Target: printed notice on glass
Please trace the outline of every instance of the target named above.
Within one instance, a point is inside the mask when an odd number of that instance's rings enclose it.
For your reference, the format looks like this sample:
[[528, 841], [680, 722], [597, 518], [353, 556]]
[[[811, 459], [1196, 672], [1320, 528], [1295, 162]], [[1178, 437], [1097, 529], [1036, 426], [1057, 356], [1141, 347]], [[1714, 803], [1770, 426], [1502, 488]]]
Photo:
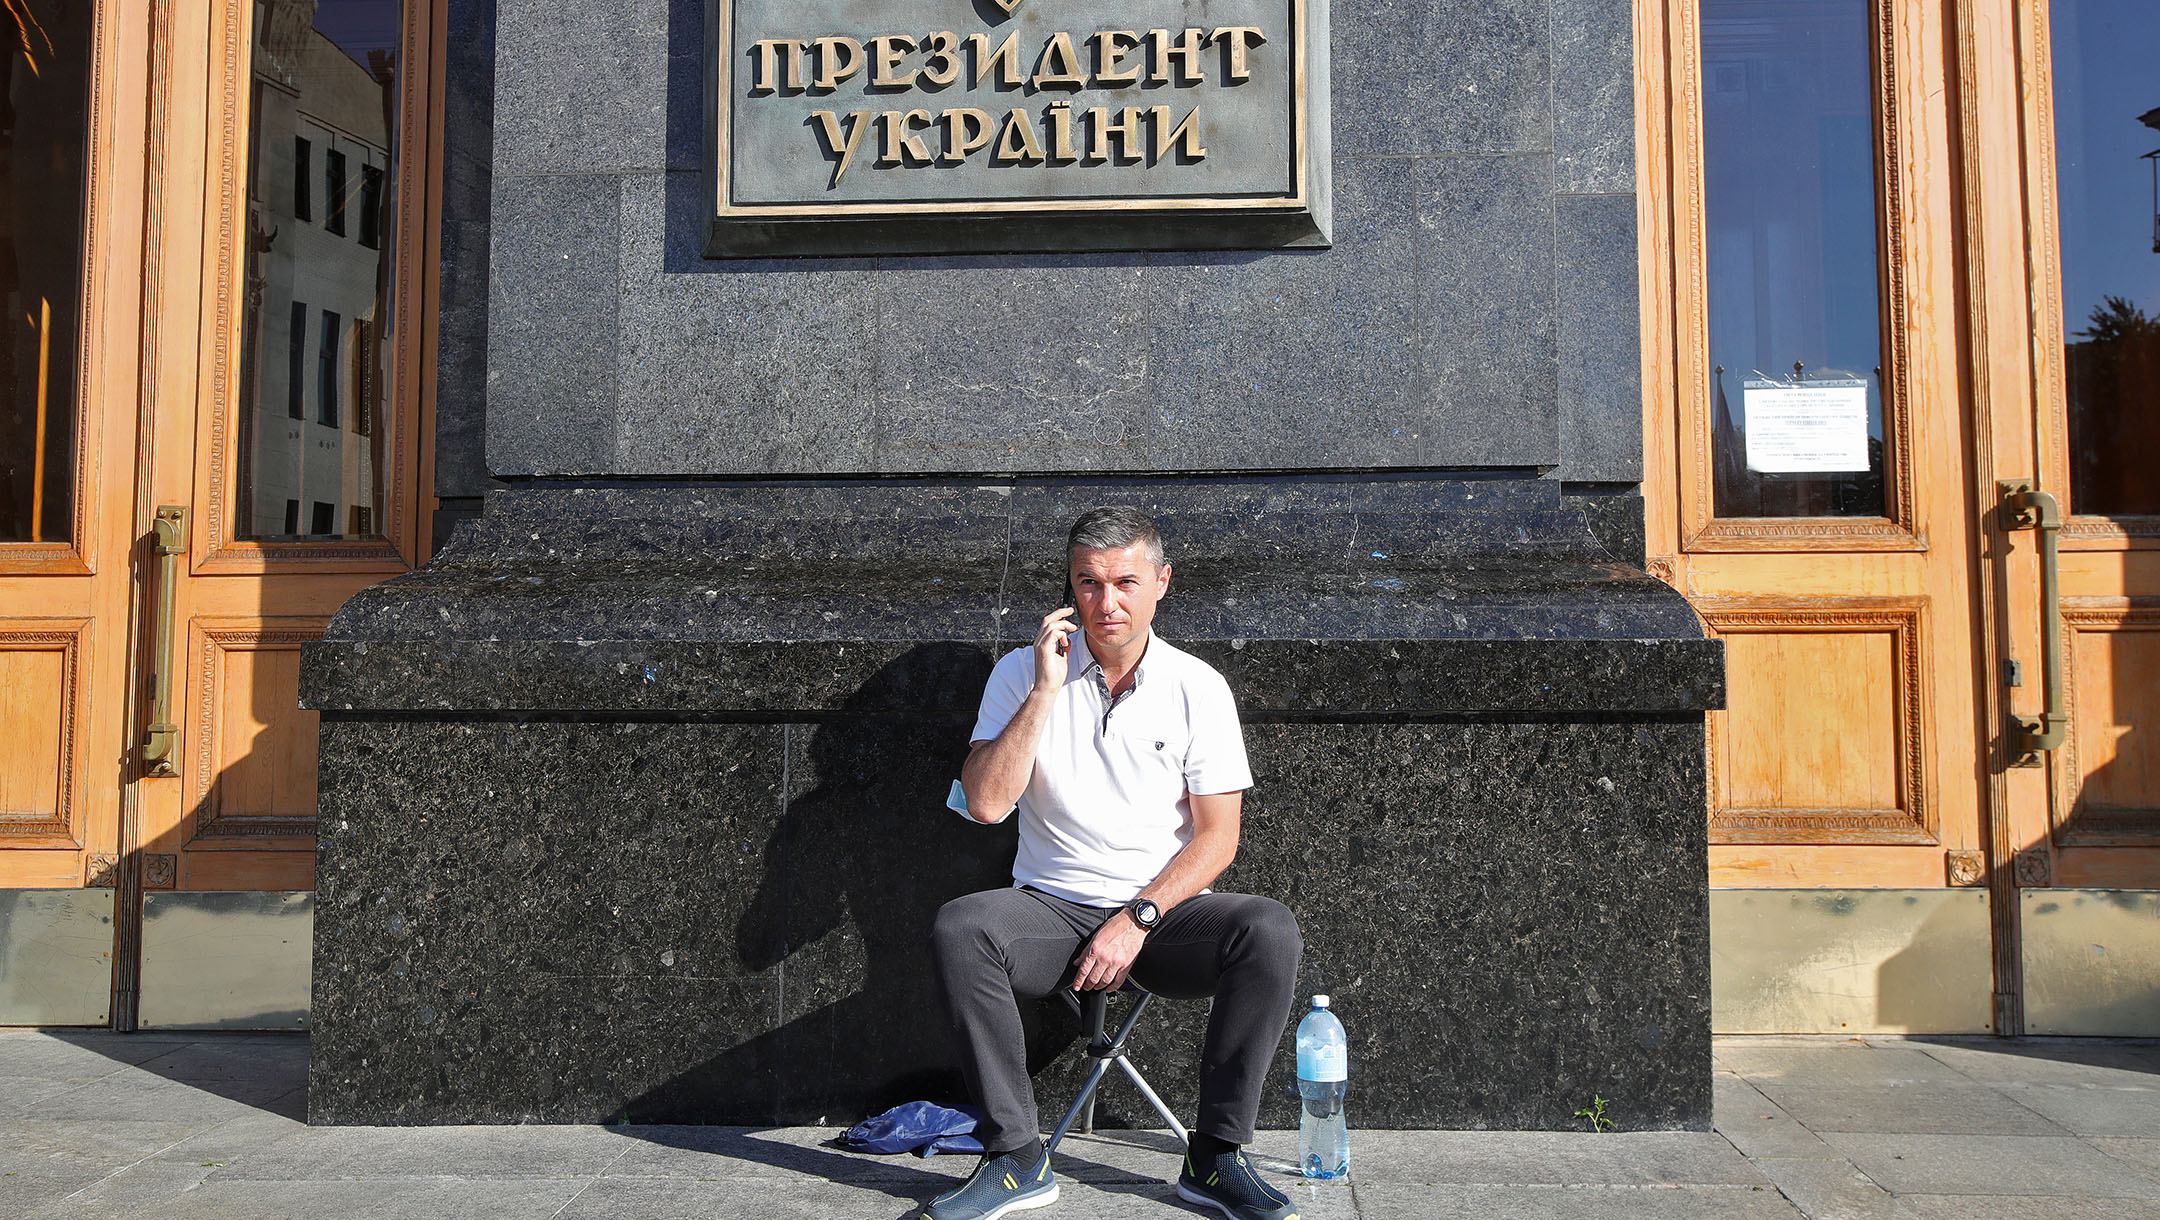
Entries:
[[1814, 381], [1796, 384], [1754, 379], [1744, 383], [1745, 438], [1748, 469], [1764, 473], [1849, 473], [1869, 471], [1867, 381], [1855, 379]]

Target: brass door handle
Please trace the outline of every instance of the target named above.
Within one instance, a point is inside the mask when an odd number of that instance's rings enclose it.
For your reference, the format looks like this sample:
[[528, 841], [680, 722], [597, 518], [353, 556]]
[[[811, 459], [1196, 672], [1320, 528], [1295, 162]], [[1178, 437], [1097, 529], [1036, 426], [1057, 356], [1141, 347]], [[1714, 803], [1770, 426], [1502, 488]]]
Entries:
[[188, 508], [166, 504], [158, 508], [154, 522], [153, 554], [156, 559], [155, 622], [151, 716], [142, 753], [147, 775], [174, 776], [174, 746], [180, 726], [173, 722], [173, 668], [179, 662], [174, 646], [176, 593], [181, 559], [188, 551]]
[[2040, 765], [2042, 753], [2062, 746], [2068, 725], [2062, 659], [2064, 635], [2059, 586], [2058, 541], [2063, 522], [2059, 503], [2051, 494], [2037, 489], [2031, 480], [2009, 480], [1998, 483], [2004, 527], [2010, 530], [2034, 529], [2037, 533], [2042, 607], [2043, 649], [2041, 664], [2044, 709], [2038, 718], [2009, 714], [2011, 766], [2032, 767]]

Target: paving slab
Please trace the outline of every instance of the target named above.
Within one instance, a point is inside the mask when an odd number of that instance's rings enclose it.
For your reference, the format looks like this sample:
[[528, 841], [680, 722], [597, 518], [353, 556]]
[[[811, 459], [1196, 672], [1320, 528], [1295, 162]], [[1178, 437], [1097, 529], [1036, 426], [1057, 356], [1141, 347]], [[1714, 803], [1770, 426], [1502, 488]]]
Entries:
[[44, 1097], [21, 1108], [20, 1117], [35, 1119], [95, 1119], [118, 1115], [155, 1115], [164, 1120], [207, 1125], [270, 1107], [291, 1097], [295, 1088], [289, 1079], [278, 1077], [230, 1080], [211, 1085], [166, 1079], [133, 1066], [122, 1066], [118, 1070], [65, 1092]]
[[0, 1117], [14, 1117], [32, 1104], [80, 1087], [89, 1081], [31, 1076], [0, 1075]]
[[2160, 1220], [2160, 1203], [2140, 1200], [2033, 1196], [2006, 1198], [1963, 1195], [1909, 1196], [1899, 1200], [1896, 1220]]
[[64, 1173], [73, 1177], [81, 1167], [98, 1166], [101, 1173], [154, 1156], [200, 1129], [188, 1123], [107, 1116], [99, 1119], [0, 1118], [0, 1173], [33, 1176]]
[[1634, 1187], [1475, 1184], [1442, 1186], [1385, 1183], [1357, 1185], [1360, 1216], [1393, 1220], [1801, 1220], [1803, 1214], [1770, 1187], [1698, 1186]]
[[1893, 1194], [2048, 1195], [2160, 1199], [2160, 1182], [2076, 1137], [2048, 1137], [1870, 1133], [1866, 1134], [1824, 1133], [1824, 1139], [1840, 1149], [1859, 1169]]
[[305, 1084], [310, 1049], [304, 1037], [240, 1038], [207, 1043], [197, 1042], [176, 1046], [136, 1065], [141, 1071], [167, 1079], [206, 1085], [231, 1081], [282, 1080], [294, 1085]]
[[1809, 1157], [1789, 1159], [1766, 1158], [1755, 1161], [1782, 1194], [1812, 1220], [1894, 1220], [1896, 1198], [1842, 1157], [1827, 1159]]
[[2160, 1087], [2110, 1087], [2085, 1084], [2006, 1084], [1997, 1086], [2006, 1097], [2076, 1135], [2113, 1137], [2160, 1138]]
[[1902, 1044], [1877, 1044], [1857, 1039], [1828, 1040], [1749, 1040], [1719, 1042], [1713, 1054], [1717, 1066], [1758, 1082], [1796, 1077], [1819, 1083], [1858, 1081], [1885, 1083], [1935, 1082], [1948, 1083], [1968, 1081], [1970, 1077], [1919, 1047]]
[[800, 1182], [710, 1181], [645, 1178], [609, 1178], [593, 1182], [555, 1214], [555, 1220], [678, 1220], [683, 1217], [756, 1217], [774, 1220], [813, 1220], [833, 1216], [861, 1217], [870, 1220], [914, 1214], [919, 1208], [913, 1197], [858, 1184], [810, 1180]]
[[[1220, 1219], [1220, 1213], [1180, 1201], [1171, 1182], [1067, 1182], [1061, 1183], [1060, 1199], [1052, 1209], [1038, 1213], [1048, 1220], [1188, 1220], [1198, 1214]], [[1270, 1179], [1296, 1203], [1301, 1220], [1353, 1220], [1360, 1215], [1356, 1196], [1348, 1182], [1322, 1184]]]
[[919, 1184], [925, 1189], [974, 1167], [977, 1157], [953, 1155], [922, 1159], [909, 1154], [884, 1156], [863, 1154], [826, 1146], [838, 1133], [832, 1128], [784, 1128], [762, 1129], [661, 1125], [632, 1125], [607, 1129], [620, 1153], [606, 1168], [604, 1176], [714, 1181], [747, 1178], [770, 1181], [802, 1176], [856, 1183], [893, 1182]]
[[1713, 1103], [1716, 1130], [1749, 1158], [1778, 1157], [1816, 1157], [1843, 1160], [1842, 1155], [1745, 1079], [1736, 1074], [1721, 1071], [1713, 1078]]
[[[1099, 1183], [1112, 1181], [1174, 1183], [1181, 1169], [1185, 1145], [1167, 1130], [1105, 1130], [1092, 1135], [1068, 1135], [1054, 1155], [1053, 1165], [1062, 1176]], [[1296, 1133], [1284, 1131], [1261, 1131], [1247, 1149], [1248, 1157], [1264, 1178], [1287, 1190], [1289, 1183], [1308, 1183], [1296, 1167]]]
[[[1790, 1220], [2160, 1220], [2160, 1075], [2154, 1043], [2012, 1043], [1750, 1038], [1717, 1042], [1716, 1132], [1353, 1132], [1353, 1179], [1315, 1184], [1295, 1175], [1293, 1132], [1261, 1132], [1250, 1153], [1265, 1175], [1298, 1199], [1304, 1220], [1584, 1218]], [[906, 1218], [973, 1168], [973, 1157], [862, 1156], [830, 1145], [837, 1128], [594, 1127], [318, 1128], [304, 1125], [305, 1036], [136, 1036], [0, 1031], [0, 1216], [10, 1220], [333, 1218], [349, 1220], [697, 1217]], [[1146, 1220], [1203, 1214], [1173, 1197], [1181, 1145], [1168, 1132], [1111, 1130], [1069, 1137], [1056, 1158], [1063, 1194], [1052, 1215], [1074, 1220]]]
[[267, 1111], [253, 1111], [212, 1125], [200, 1127], [151, 1158], [152, 1161], [230, 1163], [258, 1153], [270, 1144], [308, 1129], [302, 1121], [284, 1114]]
[[1943, 1082], [1905, 1079], [1863, 1080], [1848, 1078], [1812, 1079], [1802, 1074], [1749, 1080], [1794, 1120], [1820, 1135], [1838, 1132], [2037, 1136], [2062, 1136], [2071, 1134], [2036, 1111], [2022, 1105], [1996, 1087], [1965, 1080]]
[[598, 1177], [631, 1148], [620, 1135], [600, 1126], [526, 1126], [378, 1127], [305, 1127], [238, 1158], [217, 1176], [220, 1181], [257, 1180], [368, 1180], [405, 1177], [444, 1177], [494, 1180]]
[[1588, 1134], [1557, 1132], [1386, 1132], [1352, 1132], [1352, 1174], [1362, 1182], [1551, 1185], [1730, 1185], [1754, 1187], [1768, 1182], [1727, 1139], [1714, 1133], [1662, 1132]]
[[[1085, 1181], [1173, 1182], [1180, 1171], [1184, 1150], [1183, 1143], [1170, 1131], [1104, 1130], [1091, 1135], [1069, 1134], [1053, 1155], [1053, 1166], [1061, 1175]], [[1294, 1162], [1294, 1139], [1287, 1133], [1262, 1132], [1248, 1151], [1254, 1161], [1271, 1180], [1302, 1177], [1296, 1174]]]
[[[347, 1181], [227, 1181], [214, 1174], [192, 1189], [158, 1205], [156, 1220], [444, 1220], [448, 1217], [494, 1220], [544, 1220], [557, 1214], [591, 1183], [587, 1180], [463, 1180], [441, 1177]], [[143, 1220], [140, 1211], [85, 1206], [56, 1213], [67, 1220]]]
[[4, 1213], [30, 1220], [73, 1220], [80, 1217], [103, 1216], [144, 1216], [161, 1214], [167, 1205], [194, 1188], [217, 1169], [215, 1165], [151, 1161], [140, 1163], [111, 1173], [95, 1180], [29, 1203], [21, 1211]]
[[2090, 1084], [2117, 1087], [2160, 1087], [2160, 1055], [2146, 1044], [2076, 1041], [2021, 1042], [2006, 1040], [1959, 1040], [1955, 1041], [1917, 1041], [1906, 1044], [1970, 1078], [1981, 1081], [2044, 1084]]
[[123, 1035], [88, 1032], [58, 1034], [28, 1029], [0, 1029], [0, 1063], [7, 1075], [81, 1081], [93, 1079], [110, 1071], [162, 1055], [186, 1043], [165, 1038], [153, 1038], [137, 1041]]
[[115, 1172], [123, 1166], [76, 1160], [41, 1165], [35, 1168], [0, 1170], [0, 1217], [13, 1217], [26, 1214], [32, 1207], [92, 1185]]
[[2112, 1137], [2086, 1137], [2085, 1142], [2114, 1158], [2160, 1180], [2160, 1139]]
[[[636, 1209], [663, 1206], [666, 1200], [757, 1199], [772, 1191], [823, 1193], [835, 1186], [850, 1198], [884, 1195], [911, 1207], [957, 1184], [976, 1164], [974, 1156], [871, 1156], [823, 1146], [838, 1133], [831, 1127], [757, 1130], [691, 1127], [643, 1128], [613, 1128], [634, 1146], [606, 1170], [602, 1182], [641, 1181], [656, 1185], [654, 1190], [627, 1192]], [[1062, 1217], [1193, 1214], [1173, 1197], [1181, 1146], [1169, 1132], [1119, 1131], [1068, 1137], [1054, 1158], [1063, 1193], [1055, 1214]], [[1294, 1132], [1265, 1132], [1253, 1147], [1253, 1160], [1270, 1182], [1299, 1200], [1305, 1220], [1356, 1215], [1349, 1183], [1308, 1183], [1287, 1157], [1294, 1148]], [[851, 1204], [847, 1209], [807, 1213], [855, 1216], [880, 1214]], [[613, 1192], [583, 1195], [567, 1216], [594, 1200], [616, 1198]], [[674, 1212], [678, 1215], [753, 1214], [724, 1211]], [[677, 1193], [659, 1186], [666, 1182], [697, 1188]]]

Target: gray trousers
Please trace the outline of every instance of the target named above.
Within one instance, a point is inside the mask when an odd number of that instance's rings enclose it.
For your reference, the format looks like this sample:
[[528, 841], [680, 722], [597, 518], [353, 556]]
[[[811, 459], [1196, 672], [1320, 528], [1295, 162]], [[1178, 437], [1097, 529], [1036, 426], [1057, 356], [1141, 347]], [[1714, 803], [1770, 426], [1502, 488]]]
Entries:
[[[969, 1091], [988, 1117], [979, 1132], [987, 1151], [1001, 1152], [1024, 1146], [1041, 1133], [1026, 1057], [1019, 1001], [1043, 998], [1071, 981], [1077, 957], [1098, 927], [1122, 908], [1087, 907], [1030, 889], [1014, 888], [966, 895], [945, 904], [936, 918], [933, 940], [936, 971]], [[1293, 913], [1272, 898], [1212, 892], [1194, 897], [1168, 911], [1135, 960], [1130, 977], [1149, 991], [1170, 999], [1214, 998], [1202, 1053], [1198, 1120], [1192, 1129], [1238, 1144], [1250, 1144], [1264, 1080], [1290, 1017], [1303, 942]]]

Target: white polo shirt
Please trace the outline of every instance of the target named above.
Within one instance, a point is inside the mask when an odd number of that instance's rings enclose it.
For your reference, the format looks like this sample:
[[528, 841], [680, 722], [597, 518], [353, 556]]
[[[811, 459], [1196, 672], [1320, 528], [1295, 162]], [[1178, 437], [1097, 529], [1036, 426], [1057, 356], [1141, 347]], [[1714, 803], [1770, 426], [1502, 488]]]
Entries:
[[[1207, 664], [1151, 635], [1128, 693], [1112, 702], [1103, 673], [1077, 630], [1070, 638], [1067, 676], [1047, 718], [1031, 778], [1017, 806], [1021, 813], [1014, 880], [1067, 900], [1097, 906], [1122, 905], [1136, 896], [1192, 837], [1189, 795], [1244, 791], [1252, 782], [1235, 702], [1225, 681]], [[988, 680], [972, 741], [996, 740], [1034, 687], [1033, 647], [1017, 648], [999, 660]]]

